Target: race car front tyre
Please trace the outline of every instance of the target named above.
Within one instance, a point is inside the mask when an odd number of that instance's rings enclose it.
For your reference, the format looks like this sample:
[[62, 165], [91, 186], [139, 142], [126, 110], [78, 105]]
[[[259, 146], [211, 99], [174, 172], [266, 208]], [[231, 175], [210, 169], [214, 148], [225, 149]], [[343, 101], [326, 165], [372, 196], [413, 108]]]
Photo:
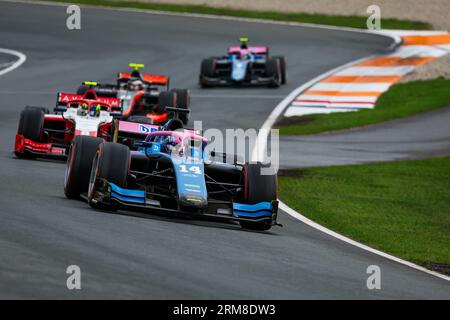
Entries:
[[[19, 122], [18, 129], [17, 133], [25, 138], [35, 142], [41, 142], [43, 138], [44, 120], [45, 116], [43, 110], [36, 107], [34, 108], [27, 107], [21, 112]], [[35, 157], [31, 154], [27, 153], [15, 152], [16, 156], [20, 158], [24, 158], [26, 157], [31, 158]]]
[[91, 172], [92, 162], [97, 150], [98, 145], [104, 141], [100, 138], [87, 136], [76, 136], [70, 148], [66, 168], [64, 187], [64, 192], [67, 198], [74, 199], [79, 197], [81, 193], [86, 192], [88, 189], [90, 172]]
[[216, 61], [215, 63], [215, 58], [206, 58], [208, 59], [203, 59], [201, 65], [201, 75], [203, 75], [207, 77], [213, 77], [215, 74], [215, 67]]
[[202, 60], [200, 74], [199, 81], [200, 85], [204, 88], [212, 86], [208, 83], [208, 82], [204, 80], [204, 77], [214, 77], [215, 75], [215, 68], [216, 62], [214, 58], [208, 58]]
[[[270, 202], [277, 199], [277, 177], [275, 173], [267, 175], [262, 174], [262, 169], [264, 168], [269, 169], [259, 162], [252, 164], [246, 164], [244, 168], [244, 178], [245, 182], [244, 191], [244, 202], [248, 204], [254, 204], [262, 202]], [[246, 221], [240, 221], [240, 225], [245, 229], [254, 230], [267, 230], [271, 228], [272, 224], [272, 220], [266, 220], [258, 222]]]
[[29, 139], [35, 142], [41, 142], [43, 135], [44, 117], [44, 113], [42, 110], [35, 108], [27, 108], [21, 112], [20, 117], [18, 130], [18, 134], [22, 135], [27, 139]]
[[287, 66], [285, 57], [283, 56], [277, 56], [273, 58], [277, 59], [279, 62], [280, 68], [281, 84], [286, 84], [287, 80], [287, 76], [286, 69]]
[[176, 94], [174, 91], [170, 91], [166, 92], [164, 91], [160, 93], [158, 100], [158, 102], [153, 109], [153, 111], [157, 114], [161, 114], [165, 112], [167, 106], [168, 107], [175, 107], [176, 105]]
[[32, 110], [30, 109], [40, 110], [46, 114], [50, 114], [50, 110], [48, 108], [35, 106], [27, 106], [26, 105], [25, 110]]
[[[189, 109], [190, 105], [190, 97], [189, 90], [185, 89], [174, 89], [171, 91], [175, 92], [176, 96], [176, 104], [177, 108], [185, 109]], [[179, 118], [183, 123], [185, 126], [188, 122], [189, 118], [189, 114], [187, 113], [179, 113]]]
[[104, 142], [98, 146], [97, 152], [94, 158], [89, 180], [88, 202], [91, 207], [109, 210], [117, 210], [119, 206], [115, 203], [111, 203], [107, 204], [99, 201], [95, 198], [99, 179], [103, 179], [116, 185], [121, 188], [126, 188], [130, 164], [130, 149], [124, 145], [108, 142]]
[[266, 60], [265, 71], [266, 77], [271, 78], [273, 79], [271, 83], [270, 82], [269, 87], [279, 87], [281, 81], [280, 76], [280, 64], [278, 59], [272, 58], [270, 58]]

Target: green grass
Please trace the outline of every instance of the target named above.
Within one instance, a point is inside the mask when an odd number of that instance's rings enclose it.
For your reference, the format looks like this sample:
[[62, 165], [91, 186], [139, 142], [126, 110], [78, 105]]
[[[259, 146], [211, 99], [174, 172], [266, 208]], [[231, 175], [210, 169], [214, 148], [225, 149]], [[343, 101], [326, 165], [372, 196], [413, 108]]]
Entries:
[[[95, 0], [79, 0], [75, 1], [53, 0], [49, 0], [55, 2], [62, 2], [105, 6], [114, 7], [122, 7], [173, 12], [194, 13], [250, 18], [274, 20], [279, 21], [297, 22], [359, 28], [366, 28], [366, 23], [367, 17], [361, 16], [337, 16], [317, 14], [297, 13], [286, 13], [266, 11], [252, 11], [248, 10], [234, 9], [227, 7], [213, 7], [206, 5], [186, 5], [155, 3], [147, 3], [127, 1]], [[385, 29], [407, 29], [411, 30], [426, 29], [432, 29], [431, 25], [424, 22], [383, 18], [381, 22], [381, 27]]]
[[313, 220], [337, 232], [381, 250], [428, 267], [439, 269], [435, 264], [446, 264], [439, 270], [450, 273], [450, 157], [420, 160], [358, 165], [315, 168], [280, 171], [280, 198], [287, 204]]
[[296, 117], [284, 118], [275, 125], [280, 130], [280, 134], [285, 135], [304, 135], [353, 128], [373, 124], [404, 117], [432, 110], [450, 105], [450, 80], [438, 79], [425, 81], [418, 81], [407, 83], [394, 85], [379, 98], [374, 109], [351, 112], [311, 115]]

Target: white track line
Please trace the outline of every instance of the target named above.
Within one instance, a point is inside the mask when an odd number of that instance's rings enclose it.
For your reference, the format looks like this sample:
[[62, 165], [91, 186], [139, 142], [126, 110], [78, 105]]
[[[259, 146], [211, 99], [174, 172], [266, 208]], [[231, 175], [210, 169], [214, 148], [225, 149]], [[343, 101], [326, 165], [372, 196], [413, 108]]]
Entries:
[[336, 73], [337, 76], [390, 76], [394, 75], [403, 76], [411, 72], [417, 68], [414, 66], [402, 66], [386, 67], [382, 66], [380, 67], [352, 67], [341, 71]]
[[324, 227], [302, 215], [282, 202], [280, 200], [279, 208], [293, 217], [314, 228], [333, 237], [364, 250], [380, 256], [415, 269], [429, 274], [440, 278], [445, 280], [450, 281], [450, 277], [430, 270], [410, 262], [401, 259], [365, 245], [344, 236], [331, 230]]
[[376, 96], [331, 96], [317, 95], [303, 94], [295, 99], [293, 103], [294, 103], [299, 100], [328, 100], [332, 102], [346, 101], [353, 102], [370, 102], [375, 103], [378, 97]]
[[27, 59], [25, 54], [22, 53], [17, 51], [8, 49], [0, 48], [0, 53], [8, 54], [13, 55], [18, 57], [18, 60], [14, 62], [8, 67], [4, 69], [0, 70], [0, 76], [5, 74], [21, 66], [26, 60]]
[[387, 90], [391, 84], [389, 83], [353, 83], [355, 82], [340, 83], [320, 82], [311, 87], [311, 90], [326, 91], [361, 92], [383, 92]]
[[[255, 160], [255, 156], [264, 155], [266, 143], [269, 131], [279, 116], [286, 108], [293, 99], [305, 90], [317, 82], [334, 73], [351, 65], [364, 61], [373, 57], [371, 56], [347, 64], [332, 70], [315, 78], [296, 89], [280, 102], [265, 121], [258, 136], [256, 144], [252, 154]], [[303, 23], [275, 21], [271, 21], [260, 19], [251, 19], [231, 17], [183, 13], [164, 12], [147, 10], [101, 7], [103, 9], [122, 11], [158, 14], [204, 18], [253, 22], [272, 24], [298, 26], [355, 32], [364, 33], [377, 33], [365, 30]], [[299, 213], [280, 202], [281, 209], [297, 219], [311, 226], [320, 231], [324, 232], [350, 244], [410, 267], [436, 276], [443, 279], [450, 281], [450, 277], [448, 277], [403, 260], [366, 246], [327, 229], [310, 220]], [[67, 3], [55, 3], [39, 1], [14, 0], [1, 0], [5, 2], [33, 3], [33, 4], [66, 6], [70, 4]], [[393, 47], [398, 46], [402, 41], [399, 36], [390, 34], [381, 34], [390, 37], [394, 39]], [[94, 8], [100, 6], [90, 6]]]
[[289, 117], [290, 116], [297, 116], [315, 114], [326, 114], [340, 112], [348, 112], [357, 111], [361, 109], [359, 108], [355, 109], [347, 108], [340, 108], [324, 107], [323, 105], [311, 106], [301, 106], [291, 105], [286, 112], [285, 115]]

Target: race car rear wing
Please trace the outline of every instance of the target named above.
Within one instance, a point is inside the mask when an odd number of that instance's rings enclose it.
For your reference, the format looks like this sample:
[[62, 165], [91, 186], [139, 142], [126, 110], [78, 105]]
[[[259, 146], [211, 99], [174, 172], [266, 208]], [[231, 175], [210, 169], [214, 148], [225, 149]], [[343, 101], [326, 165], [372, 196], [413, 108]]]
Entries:
[[81, 101], [88, 101], [90, 102], [95, 101], [103, 105], [108, 107], [107, 111], [111, 113], [121, 113], [121, 101], [119, 98], [107, 97], [98, 97], [94, 91], [89, 91], [93, 95], [88, 97], [86, 93], [82, 95], [70, 93], [58, 92], [57, 97], [56, 106], [54, 112], [62, 112], [66, 111], [68, 104], [72, 102]]
[[[152, 84], [161, 85], [167, 85], [169, 82], [169, 77], [164, 75], [159, 75], [141, 74], [142, 80], [143, 80]], [[118, 76], [119, 81], [123, 80], [127, 80], [131, 78], [131, 74], [129, 73], [119, 73]]]
[[[259, 47], [252, 46], [254, 47], [248, 47], [248, 49], [244, 49], [247, 51], [253, 54], [260, 55], [268, 54], [269, 49], [268, 48], [268, 47]], [[228, 48], [228, 53], [231, 54], [235, 54], [242, 53], [243, 49], [242, 49], [238, 46], [232, 46]]]

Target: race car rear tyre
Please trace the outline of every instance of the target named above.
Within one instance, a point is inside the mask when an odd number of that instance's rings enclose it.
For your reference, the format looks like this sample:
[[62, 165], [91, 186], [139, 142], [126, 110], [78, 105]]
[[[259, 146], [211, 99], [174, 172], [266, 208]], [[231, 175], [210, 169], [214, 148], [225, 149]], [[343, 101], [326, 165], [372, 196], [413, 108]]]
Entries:
[[89, 180], [88, 202], [91, 207], [109, 210], [118, 210], [118, 204], [112, 203], [108, 204], [96, 202], [94, 198], [97, 186], [98, 179], [103, 179], [116, 185], [121, 188], [126, 188], [130, 165], [130, 149], [124, 145], [110, 142], [104, 142], [98, 146], [97, 152], [94, 158]]
[[106, 85], [100, 85], [98, 86], [94, 89], [98, 97], [109, 97], [116, 98], [117, 96], [117, 87], [114, 85], [108, 84], [104, 84]]
[[280, 68], [281, 84], [286, 84], [287, 80], [286, 65], [286, 60], [284, 56], [277, 56], [273, 58], [277, 59], [279, 62]]
[[153, 124], [153, 120], [152, 119], [145, 116], [131, 115], [133, 116], [129, 116], [125, 121], [137, 123], [146, 124], [152, 125]]
[[166, 92], [167, 91], [169, 91], [170, 87], [170, 78], [168, 75], [165, 87]]
[[279, 60], [278, 60], [274, 58], [270, 58], [266, 60], [265, 71], [266, 77], [272, 77], [273, 79], [272, 83], [268, 85], [270, 86], [268, 87], [279, 87], [281, 81], [280, 76], [280, 65]]
[[85, 85], [81, 85], [77, 90], [77, 94], [80, 95], [84, 95], [86, 91], [90, 89], [94, 90], [98, 97], [117, 97], [117, 90], [115, 85], [105, 85], [91, 86]]
[[[262, 170], [265, 166], [259, 162], [252, 164], [246, 164], [244, 168], [244, 178], [245, 182], [244, 191], [244, 202], [248, 204], [254, 204], [262, 202], [270, 202], [277, 199], [277, 178], [276, 174], [268, 175], [261, 175]], [[253, 230], [266, 230], [270, 229], [272, 225], [270, 219], [265, 221], [258, 222], [246, 221], [241, 221], [240, 224], [243, 228]]]
[[82, 95], [91, 87], [86, 85], [82, 85], [80, 86], [79, 86], [76, 92], [77, 95]]
[[[189, 109], [190, 105], [190, 97], [189, 90], [185, 89], [173, 89], [173, 90], [176, 94], [176, 105], [178, 108], [185, 109]], [[187, 113], [179, 113], [179, 118], [183, 123], [185, 126], [188, 122], [189, 118], [189, 114]]]
[[167, 106], [168, 107], [175, 107], [176, 105], [176, 93], [173, 91], [169, 91], [167, 92], [161, 92], [158, 99], [158, 103], [155, 106], [153, 110], [156, 114], [161, 114], [165, 112]]
[[103, 139], [95, 137], [85, 136], [77, 136], [72, 143], [69, 152], [67, 163], [64, 185], [64, 192], [67, 198], [74, 199], [79, 197], [81, 193], [88, 191], [89, 177], [92, 165], [92, 161], [97, 151], [98, 145], [102, 143]]

